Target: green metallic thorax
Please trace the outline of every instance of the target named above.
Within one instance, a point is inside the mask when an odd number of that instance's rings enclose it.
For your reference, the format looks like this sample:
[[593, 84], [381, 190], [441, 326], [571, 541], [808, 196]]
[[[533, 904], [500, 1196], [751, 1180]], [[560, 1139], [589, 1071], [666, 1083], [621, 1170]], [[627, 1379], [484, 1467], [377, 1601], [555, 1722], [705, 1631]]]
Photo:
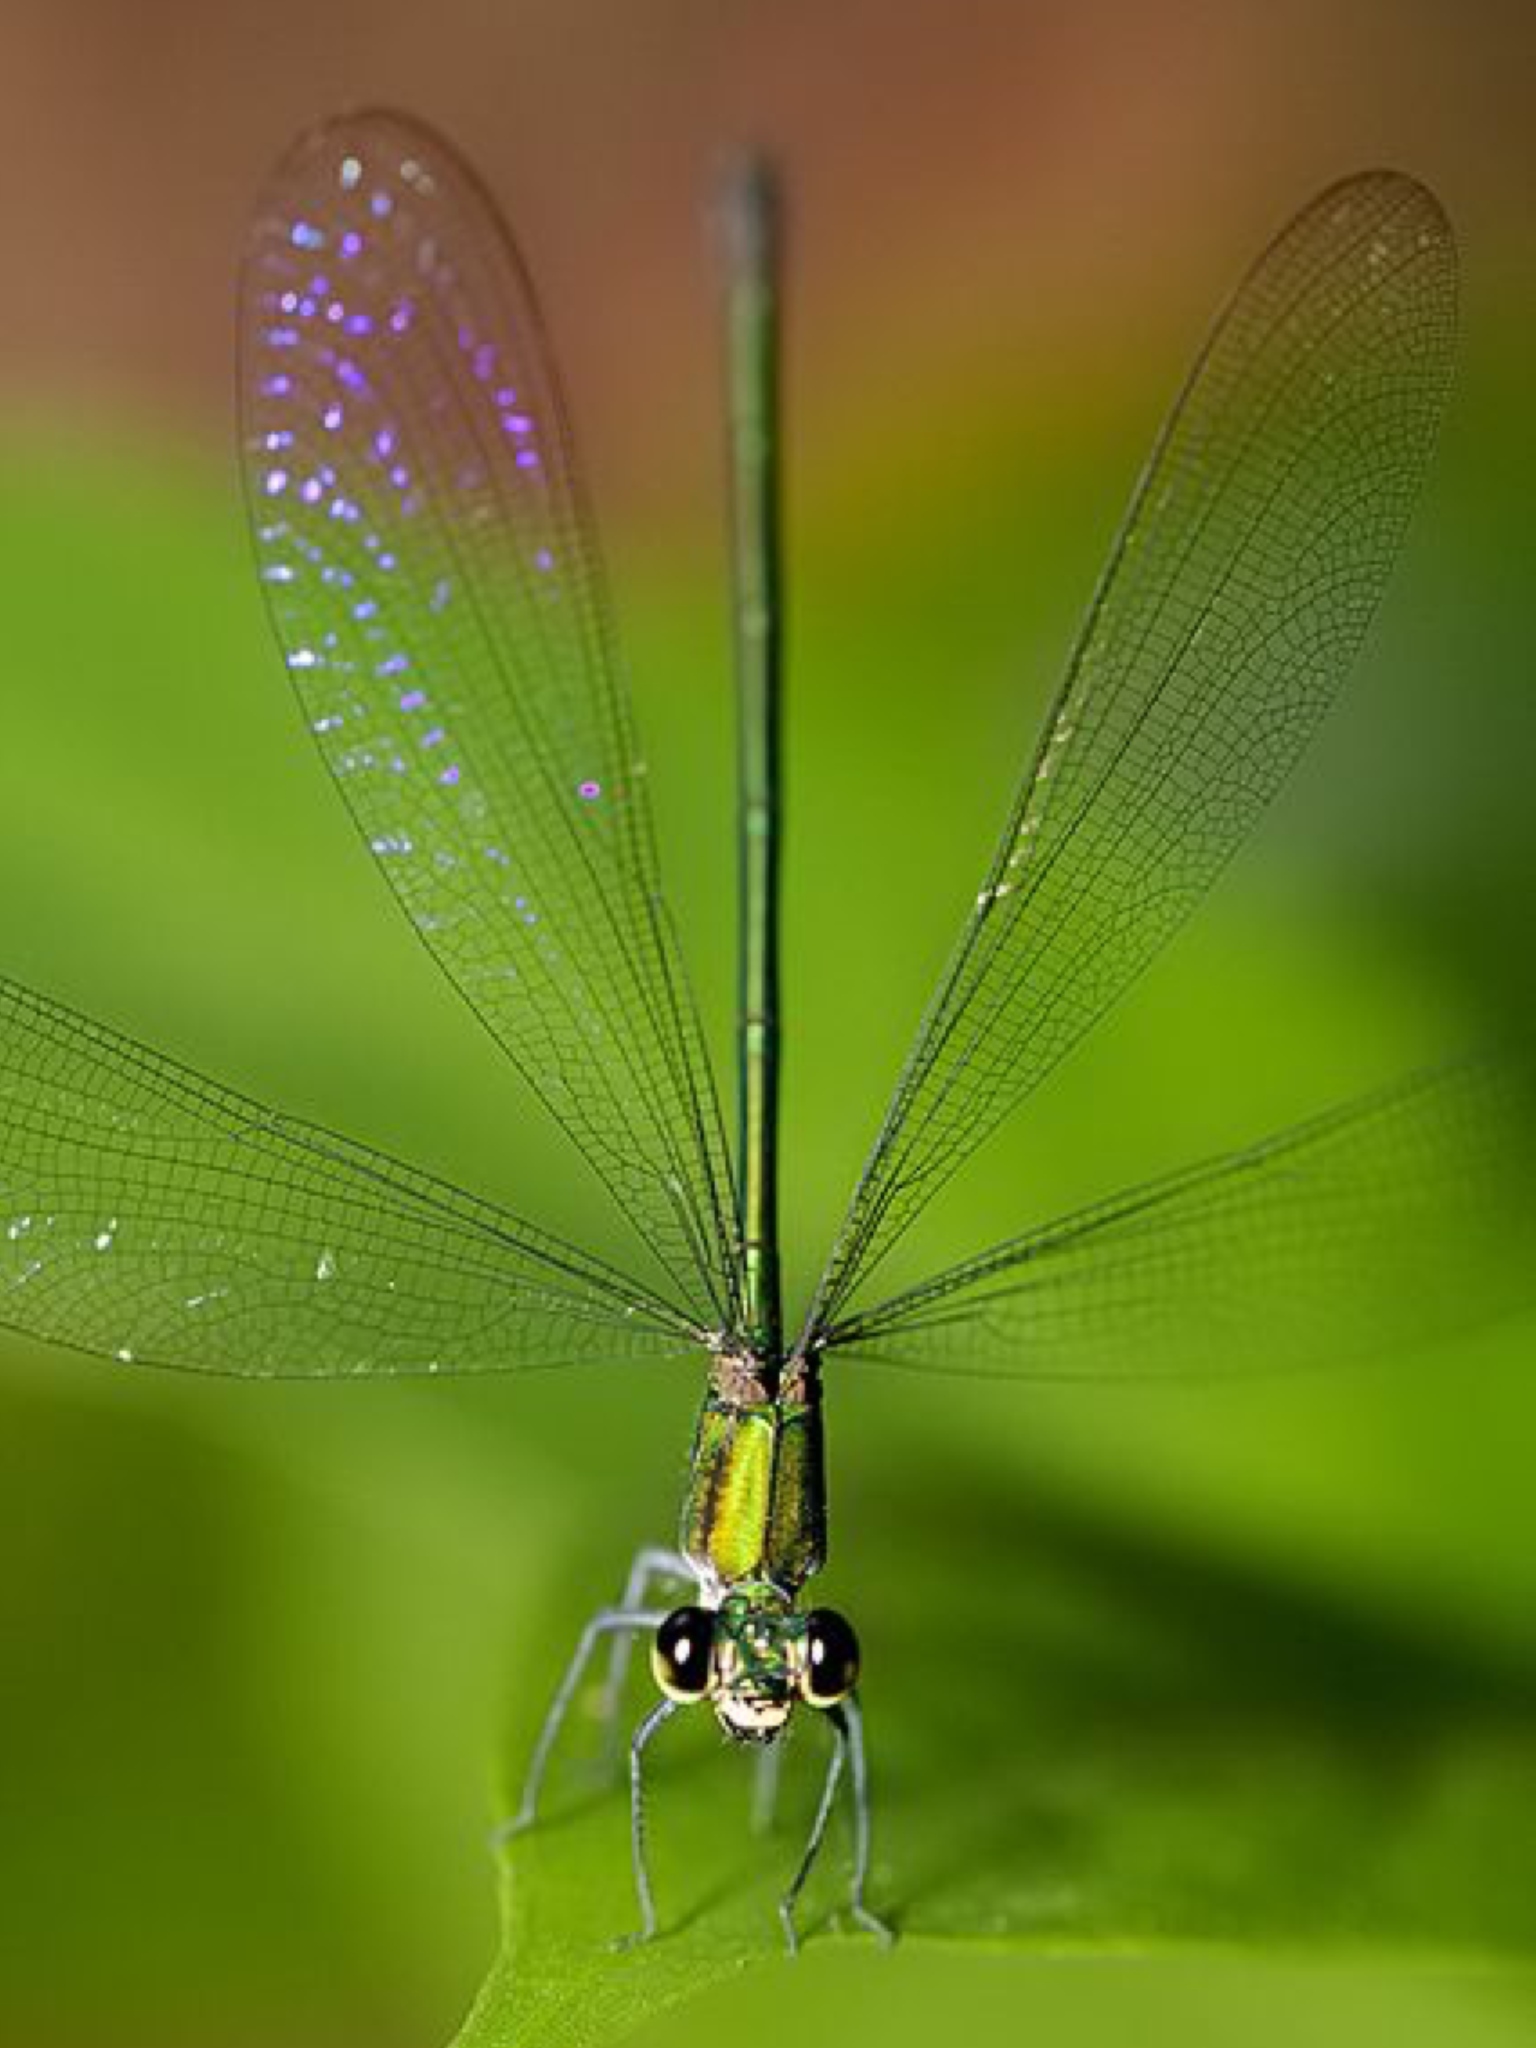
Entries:
[[717, 1356], [696, 1428], [689, 1486], [683, 1510], [680, 1547], [698, 1572], [724, 1589], [750, 1582], [767, 1583], [792, 1599], [806, 1580], [821, 1568], [826, 1556], [826, 1500], [820, 1380], [813, 1361], [798, 1358], [785, 1367], [776, 1384], [759, 1362], [726, 1352]]

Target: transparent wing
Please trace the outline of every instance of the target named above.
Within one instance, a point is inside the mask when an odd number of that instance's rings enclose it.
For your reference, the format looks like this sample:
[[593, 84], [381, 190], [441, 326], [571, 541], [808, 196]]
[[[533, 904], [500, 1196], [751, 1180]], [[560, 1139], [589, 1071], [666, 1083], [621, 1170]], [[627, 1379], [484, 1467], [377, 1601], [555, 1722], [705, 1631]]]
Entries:
[[724, 1321], [736, 1294], [733, 1203], [714, 1087], [660, 891], [645, 779], [560, 390], [528, 278], [497, 214], [471, 173], [435, 135], [394, 114], [340, 119], [305, 138], [276, 171], [257, 212], [242, 288], [241, 392], [248, 499], [269, 610], [312, 732], [354, 819], [421, 939], [594, 1167], [695, 1313]]
[[1218, 323], [1152, 453], [991, 866], [905, 1068], [821, 1285], [811, 1329], [828, 1326], [861, 1280], [968, 1155], [1077, 1042], [1189, 915], [1297, 759], [1353, 659], [1398, 549], [1441, 414], [1453, 346], [1456, 271], [1450, 230], [1433, 197], [1403, 176], [1373, 172], [1331, 189], [1300, 215], [1258, 260]]
[[1529, 1079], [1518, 1068], [1489, 1061], [1439, 1069], [1253, 1146], [1135, 1189], [1009, 1241], [839, 1325], [829, 1341], [859, 1356], [942, 1371], [1039, 1379], [1236, 1373], [1302, 1365], [1422, 1343], [1536, 1300], [1536, 1189], [1533, 1185]]
[[0, 1322], [33, 1336], [122, 1360], [241, 1375], [308, 1376], [494, 1371], [677, 1354], [691, 1348], [688, 1327], [653, 1297], [578, 1251], [443, 1183], [310, 1124], [270, 1111], [18, 985], [0, 981]]

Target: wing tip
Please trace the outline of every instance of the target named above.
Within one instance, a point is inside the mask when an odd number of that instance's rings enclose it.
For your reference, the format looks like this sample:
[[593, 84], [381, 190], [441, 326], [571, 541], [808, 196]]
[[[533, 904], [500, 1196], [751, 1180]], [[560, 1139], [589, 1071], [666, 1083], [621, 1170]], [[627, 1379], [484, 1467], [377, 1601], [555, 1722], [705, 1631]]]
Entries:
[[1361, 215], [1363, 227], [1379, 227], [1391, 218], [1412, 233], [1421, 249], [1438, 251], [1454, 265], [1458, 242], [1450, 213], [1435, 190], [1415, 174], [1387, 164], [1377, 164], [1345, 174], [1324, 187], [1298, 217], [1298, 221], [1330, 212], [1342, 227], [1355, 215]]

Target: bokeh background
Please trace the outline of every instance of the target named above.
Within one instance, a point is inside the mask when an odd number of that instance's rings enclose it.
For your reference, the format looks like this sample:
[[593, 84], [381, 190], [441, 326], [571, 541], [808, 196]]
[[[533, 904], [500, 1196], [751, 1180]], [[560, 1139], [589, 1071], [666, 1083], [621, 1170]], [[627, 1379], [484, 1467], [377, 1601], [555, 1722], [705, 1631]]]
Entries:
[[[650, 747], [669, 883], [722, 1053], [730, 1000], [730, 741], [717, 318], [702, 202], [722, 153], [745, 137], [781, 153], [793, 198], [790, 1251], [802, 1285], [826, 1242], [1155, 422], [1219, 296], [1277, 221], [1326, 180], [1374, 160], [1410, 167], [1442, 192], [1466, 248], [1465, 350], [1443, 456], [1369, 655], [1322, 743], [1198, 926], [925, 1225], [908, 1273], [1066, 1203], [1265, 1129], [1527, 1013], [1536, 857], [1530, 499], [1536, 478], [1530, 9], [1475, 0], [1005, 5], [947, 0], [464, 0], [249, 4], [9, 0], [0, 23], [0, 576], [0, 960], [5, 970], [260, 1095], [407, 1154], [613, 1252], [623, 1232], [409, 938], [351, 835], [293, 716], [250, 573], [232, 455], [232, 285], [252, 191], [291, 131], [343, 104], [407, 104], [460, 140], [504, 201], [540, 279], [583, 434]], [[412, 2048], [449, 2039], [495, 1947], [487, 1827], [508, 1739], [635, 1541], [669, 1529], [694, 1389], [616, 1373], [527, 1386], [265, 1389], [140, 1378], [8, 1340], [0, 1353], [0, 2041], [18, 2048]], [[1536, 1345], [1518, 1327], [1403, 1369], [1278, 1389], [951, 1394], [870, 1377], [835, 1391], [837, 1593], [898, 1646], [924, 1637], [860, 1524], [927, 1531], [924, 1595], [966, 1607], [977, 1499], [1015, 1498], [1131, 1558], [1156, 1549], [1448, 1633], [1536, 1698]], [[1415, 1939], [1376, 1951], [1209, 1927], [1227, 1954], [815, 1956], [753, 2016], [738, 1997], [680, 2012], [655, 2039], [780, 2039], [788, 1999], [796, 2039], [1113, 2039], [1500, 2042], [1530, 2037], [1531, 1981], [1426, 1907]], [[1503, 1918], [1507, 1957], [1536, 1932], [1530, 1900]], [[901, 1899], [900, 1841], [890, 1841], [881, 1882]]]

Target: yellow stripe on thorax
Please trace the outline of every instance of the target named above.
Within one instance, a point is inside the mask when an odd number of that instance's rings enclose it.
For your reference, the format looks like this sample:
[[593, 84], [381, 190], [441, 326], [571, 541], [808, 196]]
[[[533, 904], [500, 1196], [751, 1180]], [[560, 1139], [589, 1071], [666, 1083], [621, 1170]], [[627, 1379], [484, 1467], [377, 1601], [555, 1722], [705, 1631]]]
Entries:
[[753, 1576], [761, 1569], [765, 1554], [772, 1503], [777, 1417], [771, 1404], [736, 1407], [708, 1401], [701, 1412], [695, 1443], [692, 1479], [683, 1517], [682, 1547], [691, 1560], [709, 1567], [727, 1582]]

